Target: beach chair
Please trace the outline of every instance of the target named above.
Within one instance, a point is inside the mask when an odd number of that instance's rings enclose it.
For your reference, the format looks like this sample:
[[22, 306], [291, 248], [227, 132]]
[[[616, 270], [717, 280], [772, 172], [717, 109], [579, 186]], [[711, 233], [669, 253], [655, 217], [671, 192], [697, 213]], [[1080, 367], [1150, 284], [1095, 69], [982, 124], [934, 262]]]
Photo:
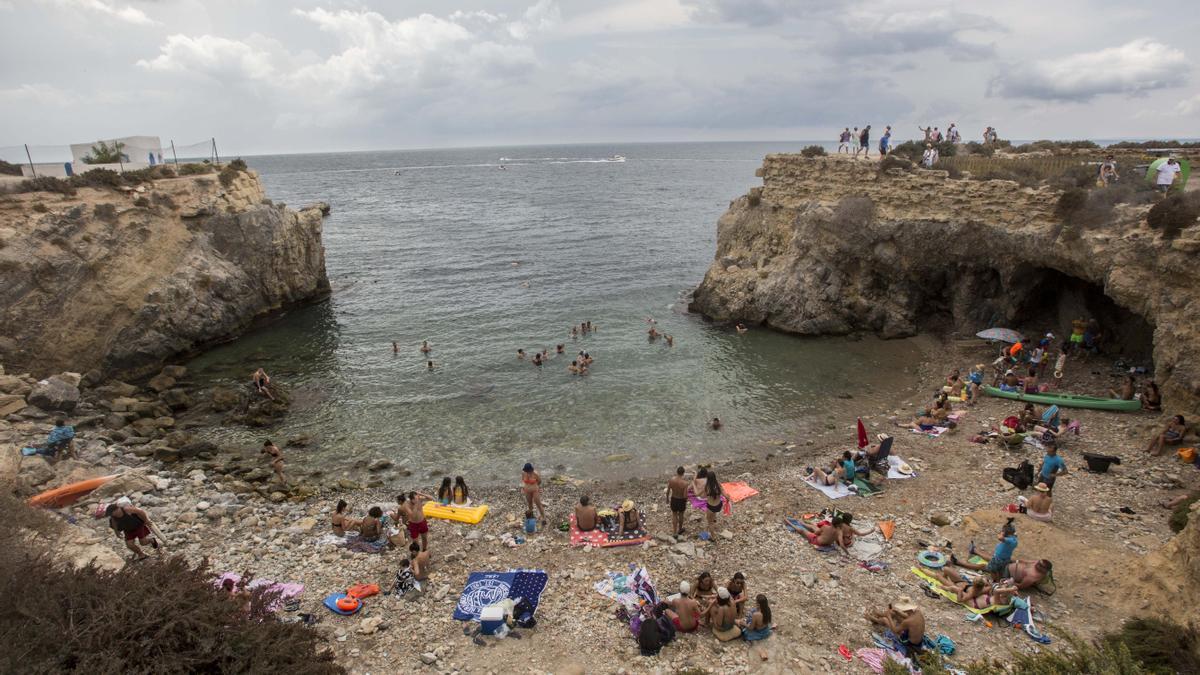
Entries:
[[869, 462], [872, 469], [887, 475], [889, 468], [889, 461], [888, 461], [894, 440], [893, 436], [887, 436], [880, 441], [878, 452]]

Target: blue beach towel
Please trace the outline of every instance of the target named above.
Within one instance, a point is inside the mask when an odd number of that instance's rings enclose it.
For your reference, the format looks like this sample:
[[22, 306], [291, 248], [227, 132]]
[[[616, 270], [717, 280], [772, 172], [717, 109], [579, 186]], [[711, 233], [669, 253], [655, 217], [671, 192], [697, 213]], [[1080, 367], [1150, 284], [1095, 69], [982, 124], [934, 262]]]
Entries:
[[506, 599], [522, 598], [529, 602], [535, 613], [549, 576], [543, 570], [511, 570], [507, 572], [472, 572], [461, 594], [453, 615], [455, 620], [464, 621], [477, 621], [483, 608]]
[[323, 604], [331, 611], [337, 614], [345, 616], [354, 614], [361, 610], [365, 605], [364, 601], [360, 600], [357, 608], [352, 611], [345, 611], [338, 608], [336, 604], [339, 599], [346, 597], [344, 592], [330, 594], [323, 600]]

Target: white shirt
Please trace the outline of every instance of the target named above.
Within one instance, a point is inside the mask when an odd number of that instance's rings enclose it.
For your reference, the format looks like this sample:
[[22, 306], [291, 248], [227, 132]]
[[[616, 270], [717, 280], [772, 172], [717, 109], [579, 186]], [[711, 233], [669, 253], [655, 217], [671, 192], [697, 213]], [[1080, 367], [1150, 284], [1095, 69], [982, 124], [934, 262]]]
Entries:
[[1171, 185], [1174, 181], [1175, 175], [1181, 171], [1181, 166], [1177, 163], [1174, 164], [1164, 163], [1157, 169], [1157, 178], [1156, 183], [1159, 185]]

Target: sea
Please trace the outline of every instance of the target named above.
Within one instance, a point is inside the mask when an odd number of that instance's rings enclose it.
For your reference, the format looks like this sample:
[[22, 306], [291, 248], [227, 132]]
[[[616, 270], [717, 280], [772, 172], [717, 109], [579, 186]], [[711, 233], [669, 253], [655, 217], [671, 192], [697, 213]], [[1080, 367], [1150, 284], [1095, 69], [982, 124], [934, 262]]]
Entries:
[[[742, 457], [785, 442], [800, 444], [811, 430], [853, 425], [853, 412], [868, 394], [906, 386], [921, 350], [910, 340], [800, 338], [753, 326], [746, 335], [688, 312], [688, 299], [714, 258], [718, 219], [733, 199], [762, 182], [753, 175], [767, 153], [799, 151], [808, 142], [574, 145], [338, 153], [245, 157], [273, 200], [297, 207], [320, 200], [332, 205], [323, 233], [332, 296], [327, 302], [299, 308], [188, 364], [199, 384], [243, 386], [259, 365], [294, 394], [293, 410], [279, 428], [260, 430], [231, 425], [207, 432], [218, 443], [254, 449], [267, 437], [279, 442], [307, 436], [307, 446], [288, 450], [288, 463], [354, 476], [366, 463], [385, 457], [420, 479], [462, 474], [478, 482], [514, 479], [525, 461], [556, 474], [591, 479], [639, 475], [680, 464]], [[583, 351], [595, 359], [586, 377], [568, 373], [568, 365]], [[548, 349], [551, 358], [541, 367], [518, 355]], [[647, 337], [650, 325], [674, 338], [674, 346]], [[595, 331], [571, 336], [571, 328], [589, 320]], [[724, 422], [720, 432], [707, 429], [713, 416]], [[427, 356], [418, 350], [424, 340], [433, 348]]]

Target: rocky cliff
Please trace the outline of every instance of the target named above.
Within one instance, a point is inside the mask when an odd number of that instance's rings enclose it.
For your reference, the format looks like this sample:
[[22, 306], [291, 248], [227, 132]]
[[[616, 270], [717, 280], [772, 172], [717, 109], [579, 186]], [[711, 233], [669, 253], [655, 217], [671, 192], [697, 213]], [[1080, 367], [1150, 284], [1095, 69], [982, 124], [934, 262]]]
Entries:
[[84, 188], [74, 196], [46, 193], [15, 194], [0, 198], [0, 320], [5, 325], [0, 341], [0, 360], [13, 370], [40, 373], [99, 370], [104, 375], [138, 376], [153, 373], [166, 359], [236, 335], [255, 320], [287, 306], [324, 297], [329, 290], [321, 237], [323, 212], [320, 206], [295, 211], [267, 200], [256, 174], [243, 170], [221, 180], [214, 174], [158, 180], [135, 191]]
[[926, 329], [950, 330], [966, 336], [995, 324], [1059, 331], [1077, 317], [1095, 317], [1103, 323], [1110, 348], [1123, 354], [1152, 359], [1172, 409], [1200, 411], [1200, 334], [1194, 324], [1199, 309], [1200, 271], [1194, 260], [1200, 245], [1194, 227], [1172, 242], [1145, 225], [1146, 206], [1116, 205], [1102, 223], [1063, 232], [1064, 223], [1055, 213], [1062, 192], [1048, 187], [1024, 188], [1010, 181], [951, 180], [946, 172], [894, 168], [878, 172], [877, 165], [843, 158], [804, 158], [797, 155], [770, 155], [758, 173], [764, 185], [733, 201], [719, 222], [716, 258], [694, 296], [692, 308], [716, 320], [739, 320], [804, 335], [868, 332], [890, 337], [911, 335]]

